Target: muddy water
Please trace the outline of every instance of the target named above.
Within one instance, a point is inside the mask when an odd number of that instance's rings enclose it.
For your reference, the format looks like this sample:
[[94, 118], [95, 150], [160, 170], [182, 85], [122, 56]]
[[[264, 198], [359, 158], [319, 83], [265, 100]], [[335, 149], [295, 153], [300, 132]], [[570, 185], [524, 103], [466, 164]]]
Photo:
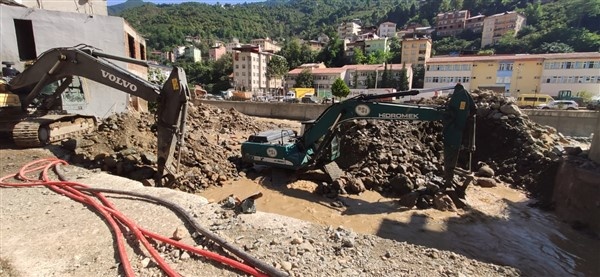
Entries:
[[486, 188], [472, 187], [468, 192], [468, 202], [471, 208], [458, 213], [454, 212], [403, 210], [391, 199], [383, 197], [375, 192], [366, 192], [359, 196], [347, 196], [339, 198], [348, 206], [343, 208], [336, 208], [331, 205], [332, 200], [312, 193], [317, 184], [306, 181], [297, 181], [286, 186], [261, 185], [251, 180], [244, 179], [222, 188], [213, 188], [201, 194], [212, 201], [218, 201], [231, 194], [243, 198], [260, 190], [265, 195], [256, 201], [258, 210], [292, 217], [325, 225], [349, 227], [358, 232], [377, 235], [386, 238], [455, 252], [480, 261], [512, 266], [521, 270], [523, 274], [531, 276], [600, 276], [600, 242], [574, 230], [559, 221], [550, 214], [528, 207], [528, 199], [521, 193], [506, 187]]

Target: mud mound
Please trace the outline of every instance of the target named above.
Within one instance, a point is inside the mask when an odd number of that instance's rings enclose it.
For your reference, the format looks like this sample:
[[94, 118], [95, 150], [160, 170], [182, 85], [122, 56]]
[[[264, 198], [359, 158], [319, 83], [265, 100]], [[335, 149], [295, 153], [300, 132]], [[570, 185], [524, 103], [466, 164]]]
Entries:
[[[240, 142], [252, 134], [262, 130], [288, 127], [269, 122], [259, 121], [233, 110], [223, 110], [213, 106], [200, 104], [196, 106], [190, 106], [187, 117], [185, 145], [181, 150], [181, 157], [175, 156], [175, 160], [180, 160], [179, 171], [183, 173], [179, 178], [179, 189], [190, 192], [197, 191], [212, 185], [221, 185], [230, 180], [239, 177], [235, 161], [240, 154], [239, 147]], [[76, 152], [71, 162], [85, 165], [91, 168], [100, 168], [111, 173], [137, 180], [151, 179], [155, 173], [154, 167], [156, 163], [156, 124], [155, 115], [147, 113], [124, 113], [109, 117], [100, 123], [98, 131], [81, 139], [67, 141], [62, 145]]]
[[[342, 126], [341, 155], [337, 162], [352, 178], [356, 178], [367, 189], [393, 193], [409, 199], [407, 204], [428, 207], [435, 204], [432, 196], [443, 183], [443, 157], [442, 126], [440, 122], [422, 122], [357, 120]], [[527, 190], [534, 196], [543, 198], [549, 195], [559, 160], [564, 151], [561, 144], [568, 143], [567, 139], [550, 127], [540, 125], [531, 121], [513, 104], [507, 99], [487, 91], [476, 91], [472, 93], [477, 106], [476, 147], [471, 166], [475, 170], [484, 165], [482, 176], [491, 178], [481, 178], [481, 184], [494, 185], [502, 181]], [[444, 97], [427, 101], [419, 104], [444, 104]], [[467, 156], [463, 153], [458, 166], [467, 167]], [[351, 186], [349, 192], [355, 191], [356, 186]]]

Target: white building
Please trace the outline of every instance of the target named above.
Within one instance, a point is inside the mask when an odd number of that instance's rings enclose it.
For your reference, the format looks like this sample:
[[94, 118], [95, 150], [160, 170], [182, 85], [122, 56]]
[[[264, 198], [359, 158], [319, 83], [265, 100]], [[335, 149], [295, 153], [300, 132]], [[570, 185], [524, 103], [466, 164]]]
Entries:
[[273, 53], [260, 51], [260, 47], [253, 45], [244, 45], [234, 49], [233, 58], [233, 76], [234, 88], [237, 90], [253, 92], [255, 96], [263, 95], [267, 93], [282, 89], [282, 82], [281, 78], [271, 78], [269, 81], [266, 75], [267, 67], [268, 63], [274, 55]]
[[337, 29], [339, 39], [343, 39], [348, 38], [358, 35], [361, 31], [361, 26], [358, 24], [354, 22], [346, 22], [340, 24]]
[[396, 30], [397, 24], [392, 22], [385, 22], [381, 24], [380, 25], [378, 29], [378, 36], [381, 37], [387, 37], [392, 38], [390, 37], [395, 37], [397, 34]]

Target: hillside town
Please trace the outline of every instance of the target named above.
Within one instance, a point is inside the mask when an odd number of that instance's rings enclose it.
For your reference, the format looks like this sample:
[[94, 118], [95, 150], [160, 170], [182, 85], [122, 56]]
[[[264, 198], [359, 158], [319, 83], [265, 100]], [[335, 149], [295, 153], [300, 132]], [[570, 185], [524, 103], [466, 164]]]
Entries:
[[[598, 72], [600, 65], [600, 52], [537, 54], [508, 54], [496, 55], [485, 53], [456, 54], [441, 56], [432, 55], [432, 33], [439, 38], [456, 35], [466, 30], [480, 35], [482, 48], [495, 44], [507, 33], [518, 34], [519, 30], [526, 25], [526, 17], [513, 11], [490, 15], [471, 15], [468, 9], [437, 14], [434, 26], [424, 26], [414, 23], [398, 28], [394, 22], [384, 22], [377, 26], [362, 26], [360, 20], [341, 23], [337, 28], [338, 38], [343, 39], [344, 55], [350, 61], [357, 50], [366, 55], [377, 52], [389, 53], [395, 38], [401, 46], [401, 64], [352, 64], [337, 68], [328, 68], [323, 64], [306, 64], [291, 70], [282, 78], [267, 78], [267, 64], [282, 48], [270, 38], [255, 39], [244, 44], [235, 39], [228, 43], [218, 42], [209, 50], [208, 59], [217, 60], [226, 53], [233, 53], [233, 63], [234, 71], [231, 78], [234, 89], [248, 91], [257, 96], [276, 95], [295, 86], [296, 77], [306, 69], [314, 78], [315, 97], [332, 98], [331, 88], [336, 78], [341, 78], [349, 87], [354, 89], [381, 88], [383, 72], [387, 70], [396, 78], [403, 74], [408, 77], [408, 89], [445, 87], [460, 82], [468, 89], [490, 89], [515, 98], [522, 94], [542, 94], [558, 98], [559, 92], [586, 93], [595, 98], [600, 97], [600, 79]], [[190, 45], [177, 47], [173, 52], [154, 53], [172, 62], [180, 58], [190, 57], [195, 62], [202, 62], [198, 48]], [[319, 51], [330, 39], [323, 34], [313, 40], [301, 41], [315, 51]], [[413, 71], [419, 67], [424, 68], [423, 85], [413, 86]], [[380, 87], [369, 86], [366, 78], [371, 75], [379, 81]], [[193, 42], [195, 38], [187, 38], [188, 42]]]

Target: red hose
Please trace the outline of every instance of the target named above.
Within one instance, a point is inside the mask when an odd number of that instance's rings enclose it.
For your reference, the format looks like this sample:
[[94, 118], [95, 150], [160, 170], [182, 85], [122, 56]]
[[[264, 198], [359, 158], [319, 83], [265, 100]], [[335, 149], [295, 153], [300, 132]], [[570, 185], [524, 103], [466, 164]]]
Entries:
[[[93, 207], [106, 219], [117, 240], [117, 246], [120, 259], [126, 276], [135, 276], [126, 252], [123, 238], [124, 236], [117, 222], [128, 228], [145, 247], [161, 269], [169, 276], [179, 276], [179, 274], [172, 269], [149, 242], [146, 237], [168, 243], [179, 248], [231, 266], [254, 276], [268, 276], [248, 265], [212, 252], [194, 247], [168, 238], [144, 229], [139, 226], [119, 211], [116, 208], [107, 198], [100, 193], [96, 192], [91, 193], [102, 203], [76, 188], [89, 188], [85, 184], [67, 181], [52, 181], [48, 176], [48, 171], [53, 167], [60, 164], [67, 165], [66, 161], [55, 158], [48, 158], [34, 161], [23, 166], [18, 173], [6, 176], [0, 178], [0, 187], [23, 187], [46, 186], [58, 194], [64, 195], [76, 201]], [[40, 178], [34, 179], [27, 177], [27, 175], [41, 170], [41, 174]], [[15, 178], [25, 182], [20, 183], [12, 183], [4, 181], [9, 178]]]

